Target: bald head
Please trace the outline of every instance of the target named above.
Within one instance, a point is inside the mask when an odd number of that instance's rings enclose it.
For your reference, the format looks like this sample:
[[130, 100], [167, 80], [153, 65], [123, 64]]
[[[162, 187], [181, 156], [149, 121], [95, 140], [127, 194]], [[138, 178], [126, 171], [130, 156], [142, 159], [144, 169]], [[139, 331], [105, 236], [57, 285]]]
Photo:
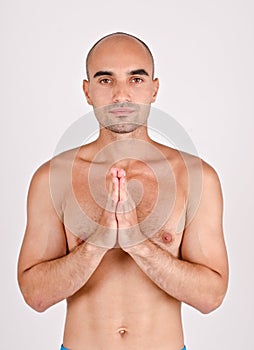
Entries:
[[134, 46], [138, 49], [139, 46], [140, 50], [143, 50], [145, 55], [147, 55], [147, 56], [150, 61], [152, 69], [152, 76], [154, 76], [154, 61], [153, 56], [149, 48], [143, 41], [136, 37], [132, 35], [125, 33], [120, 32], [116, 32], [108, 35], [102, 38], [95, 43], [88, 53], [86, 60], [86, 71], [88, 80], [90, 80], [89, 68], [91, 59], [97, 52], [99, 55], [101, 49], [106, 45], [110, 48], [114, 48], [119, 47], [119, 49], [125, 45], [129, 47], [131, 46], [134, 47]]

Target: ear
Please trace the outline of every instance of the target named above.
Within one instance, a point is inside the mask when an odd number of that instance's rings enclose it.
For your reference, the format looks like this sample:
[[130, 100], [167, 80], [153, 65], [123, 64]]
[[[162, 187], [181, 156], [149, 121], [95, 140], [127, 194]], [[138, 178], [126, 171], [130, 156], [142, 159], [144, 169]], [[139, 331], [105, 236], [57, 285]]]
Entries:
[[157, 94], [159, 89], [159, 82], [158, 78], [157, 78], [153, 80], [153, 86], [154, 84], [153, 91], [154, 89], [152, 97], [152, 101], [151, 101], [152, 103], [156, 101]]
[[88, 104], [91, 105], [92, 105], [92, 101], [89, 94], [89, 87], [90, 83], [89, 81], [85, 79], [84, 81], [83, 79], [83, 90]]

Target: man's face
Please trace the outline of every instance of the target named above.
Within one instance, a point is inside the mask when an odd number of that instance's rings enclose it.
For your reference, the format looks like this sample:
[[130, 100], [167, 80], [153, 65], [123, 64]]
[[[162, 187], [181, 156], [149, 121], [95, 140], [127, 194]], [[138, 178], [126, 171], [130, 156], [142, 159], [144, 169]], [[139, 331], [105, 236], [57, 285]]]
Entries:
[[123, 133], [133, 131], [137, 126], [145, 123], [150, 109], [150, 104], [155, 101], [158, 88], [158, 80], [152, 78], [153, 68], [151, 57], [143, 45], [136, 40], [125, 36], [116, 36], [105, 39], [96, 46], [89, 59], [88, 63], [89, 81], [84, 80], [84, 90], [88, 103], [94, 107], [95, 113], [100, 123], [107, 128], [116, 132]]

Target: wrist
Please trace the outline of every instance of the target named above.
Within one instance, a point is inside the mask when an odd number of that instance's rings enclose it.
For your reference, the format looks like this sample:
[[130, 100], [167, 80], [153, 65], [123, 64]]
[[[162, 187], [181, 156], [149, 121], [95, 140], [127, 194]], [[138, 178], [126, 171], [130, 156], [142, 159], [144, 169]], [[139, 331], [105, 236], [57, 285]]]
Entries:
[[154, 252], [154, 244], [150, 241], [147, 239], [139, 243], [134, 244], [130, 246], [125, 247], [121, 248], [128, 253], [131, 254], [142, 256], [148, 256], [153, 254]]
[[90, 253], [103, 253], [108, 251], [109, 249], [109, 248], [97, 245], [97, 244], [86, 241], [85, 241], [82, 248], [85, 252]]

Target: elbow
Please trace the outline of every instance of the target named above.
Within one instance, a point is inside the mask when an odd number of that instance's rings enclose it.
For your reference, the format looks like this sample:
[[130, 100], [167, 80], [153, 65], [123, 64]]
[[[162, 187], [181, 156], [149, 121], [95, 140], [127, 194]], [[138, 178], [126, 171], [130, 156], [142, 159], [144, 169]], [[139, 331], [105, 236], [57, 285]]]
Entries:
[[22, 291], [22, 294], [25, 301], [27, 305], [37, 312], [41, 313], [47, 310], [49, 306], [47, 305], [46, 304], [44, 300], [34, 293]]
[[207, 296], [198, 307], [198, 309], [201, 313], [206, 314], [208, 314], [214, 311], [221, 306], [222, 303], [224, 299], [225, 294], [221, 295], [213, 296]]
[[40, 313], [46, 311], [49, 306], [48, 304], [47, 306], [45, 299], [41, 296], [39, 292], [36, 292], [36, 290], [26, 285], [19, 280], [19, 284], [20, 290], [26, 304], [32, 308], [34, 310]]
[[46, 298], [45, 297], [41, 291], [33, 284], [31, 280], [27, 278], [27, 274], [24, 272], [20, 273], [18, 273], [18, 284], [25, 303], [37, 312], [41, 313], [47, 310], [50, 306], [47, 302]]
[[228, 283], [226, 278], [220, 278], [216, 284], [212, 285], [210, 285], [210, 288], [207, 288], [205, 294], [204, 292], [203, 298], [200, 298], [200, 303], [198, 309], [201, 313], [206, 314], [208, 314], [214, 311], [220, 307], [223, 302], [225, 296], [227, 291]]
[[34, 299], [30, 298], [32, 299], [25, 299], [26, 303], [34, 310], [39, 313], [41, 313], [47, 310], [49, 306], [45, 305], [45, 303], [41, 300]]

